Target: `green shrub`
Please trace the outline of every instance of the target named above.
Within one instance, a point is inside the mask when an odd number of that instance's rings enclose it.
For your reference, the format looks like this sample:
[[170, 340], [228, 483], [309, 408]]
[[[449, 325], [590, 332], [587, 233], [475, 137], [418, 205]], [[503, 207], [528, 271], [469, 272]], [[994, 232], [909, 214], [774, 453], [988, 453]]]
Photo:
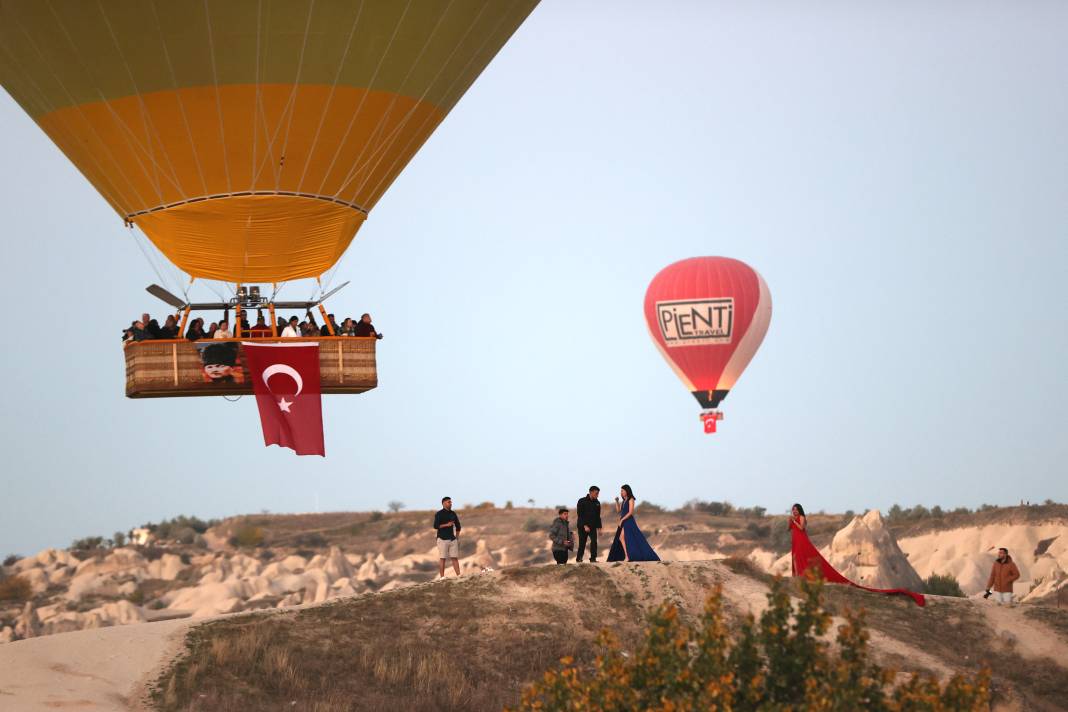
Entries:
[[484, 501], [475, 506], [475, 509], [495, 509], [495, 504], [491, 501]]
[[403, 524], [399, 521], [392, 521], [387, 528], [379, 538], [384, 541], [395, 538], [403, 532]]
[[104, 541], [103, 537], [95, 536], [76, 540], [72, 542], [71, 549], [78, 551], [88, 551], [102, 547]]
[[694, 511], [704, 512], [716, 516], [726, 516], [734, 512], [734, 507], [730, 502], [707, 501], [696, 499], [692, 499], [686, 503], [685, 508]]
[[15, 554], [10, 554], [5, 558], [3, 562], [3, 566], [8, 567], [13, 566], [21, 557]]
[[736, 513], [744, 517], [751, 518], [761, 518], [765, 516], [767, 508], [759, 506], [754, 506], [752, 507], [748, 507], [736, 508]]
[[513, 509], [514, 506], [512, 500], [507, 500], [504, 506], [504, 509], [509, 510]]
[[762, 539], [768, 537], [771, 532], [771, 525], [761, 525], [756, 522], [749, 522], [746, 527], [746, 530], [750, 537], [754, 539]]
[[535, 516], [531, 516], [524, 522], [523, 529], [526, 532], [536, 532], [548, 529], [548, 525], [541, 522]]
[[965, 597], [964, 593], [955, 577], [948, 574], [933, 574], [925, 580], [925, 592], [929, 594], [935, 595], [959, 597]]
[[641, 508], [642, 512], [651, 513], [661, 513], [667, 511], [665, 508], [660, 505], [648, 501], [644, 501], [646, 502], [641, 503]]
[[790, 550], [792, 543], [792, 536], [789, 527], [788, 519], [782, 518], [774, 521], [771, 526], [770, 539], [769, 543], [772, 549], [778, 552], [784, 552]]
[[394, 500], [389, 502], [387, 506], [390, 512], [396, 513], [404, 509], [406, 505], [403, 502]]
[[568, 656], [524, 692], [517, 710], [628, 712], [632, 710], [799, 710], [909, 712], [988, 711], [990, 675], [985, 669], [974, 676], [956, 675], [942, 686], [936, 677], [919, 673], [899, 682], [895, 673], [872, 663], [867, 646], [869, 636], [861, 613], [844, 612], [845, 623], [838, 627], [836, 646], [824, 639], [833, 619], [821, 602], [822, 583], [815, 577], [801, 582], [801, 599], [795, 608], [782, 579], [775, 581], [768, 596], [769, 605], [758, 621], [750, 614], [736, 634], [728, 627], [720, 588], [709, 597], [702, 620], [696, 624], [684, 620], [674, 605], [666, 603], [650, 615], [643, 639], [636, 651], [629, 655], [609, 631], [602, 634], [603, 651], [592, 666], [579, 666]]
[[305, 533], [299, 535], [294, 538], [294, 546], [301, 547], [307, 547], [324, 548], [329, 544], [322, 534], [315, 532]]
[[231, 545], [241, 547], [256, 547], [260, 546], [264, 543], [265, 537], [263, 529], [259, 527], [246, 525], [241, 525], [235, 532], [230, 541]]
[[382, 519], [384, 515], [381, 511], [371, 511], [369, 518], [369, 521], [376, 522]]
[[0, 601], [6, 601], [23, 602], [31, 600], [33, 596], [32, 586], [29, 581], [20, 576], [14, 576], [0, 579]]
[[205, 521], [197, 517], [188, 517], [184, 515], [180, 515], [171, 519], [162, 521], [157, 524], [149, 523], [144, 524], [143, 528], [150, 530], [158, 539], [176, 539], [180, 531], [186, 529], [192, 529], [195, 534], [203, 534], [209, 528], [218, 524], [220, 520], [214, 519]]

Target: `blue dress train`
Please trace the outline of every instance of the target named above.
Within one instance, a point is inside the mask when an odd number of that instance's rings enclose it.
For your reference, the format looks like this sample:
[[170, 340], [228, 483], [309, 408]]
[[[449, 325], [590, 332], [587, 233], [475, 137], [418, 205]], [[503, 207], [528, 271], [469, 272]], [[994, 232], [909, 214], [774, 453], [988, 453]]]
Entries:
[[[618, 527], [607, 559], [608, 562], [629, 560], [633, 561], [660, 561], [659, 557], [649, 544], [636, 523], [635, 518], [631, 516]], [[633, 509], [634, 500], [628, 498], [623, 501], [619, 514], [621, 519]], [[622, 530], [626, 541], [626, 554], [625, 556], [620, 534]]]

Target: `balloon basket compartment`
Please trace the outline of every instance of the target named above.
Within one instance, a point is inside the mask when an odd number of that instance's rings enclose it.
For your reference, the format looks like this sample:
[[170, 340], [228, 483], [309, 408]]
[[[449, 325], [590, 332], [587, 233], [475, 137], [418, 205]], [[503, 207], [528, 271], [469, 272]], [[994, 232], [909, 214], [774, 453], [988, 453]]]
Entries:
[[705, 411], [700, 414], [700, 419], [702, 420], [704, 427], [704, 432], [707, 434], [711, 434], [717, 432], [717, 421], [723, 420], [723, 413], [719, 411]]

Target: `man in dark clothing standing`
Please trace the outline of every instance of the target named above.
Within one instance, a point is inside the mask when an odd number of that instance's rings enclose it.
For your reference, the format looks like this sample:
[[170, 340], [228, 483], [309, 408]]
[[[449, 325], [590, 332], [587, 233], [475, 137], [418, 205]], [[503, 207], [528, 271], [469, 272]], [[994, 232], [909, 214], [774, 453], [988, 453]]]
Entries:
[[591, 486], [587, 495], [580, 499], [577, 504], [577, 521], [579, 540], [576, 561], [582, 562], [587, 540], [589, 538], [590, 552], [590, 562], [596, 562], [597, 546], [597, 532], [602, 528], [600, 504], [598, 500], [600, 489], [596, 486]]
[[456, 513], [452, 511], [452, 501], [450, 497], [442, 497], [442, 509], [435, 514], [434, 521], [434, 528], [436, 532], [439, 555], [439, 576], [444, 579], [446, 559], [451, 559], [452, 565], [457, 576], [460, 576], [458, 537], [461, 529], [460, 521]]
[[568, 552], [573, 546], [568, 520], [569, 514], [567, 508], [561, 507], [558, 511], [558, 518], [554, 520], [549, 531], [552, 553], [557, 564], [566, 564], [568, 556]]

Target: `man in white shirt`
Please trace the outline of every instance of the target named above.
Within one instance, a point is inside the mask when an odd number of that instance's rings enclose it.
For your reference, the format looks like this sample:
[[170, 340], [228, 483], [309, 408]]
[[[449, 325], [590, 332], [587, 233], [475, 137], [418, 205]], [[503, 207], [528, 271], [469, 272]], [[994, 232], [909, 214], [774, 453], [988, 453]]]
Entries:
[[289, 321], [288, 324], [281, 333], [281, 337], [286, 338], [295, 338], [301, 335], [298, 328], [299, 321], [297, 316], [292, 316]]
[[213, 339], [228, 339], [233, 338], [233, 334], [229, 329], [227, 320], [223, 320], [219, 325], [214, 335]]

